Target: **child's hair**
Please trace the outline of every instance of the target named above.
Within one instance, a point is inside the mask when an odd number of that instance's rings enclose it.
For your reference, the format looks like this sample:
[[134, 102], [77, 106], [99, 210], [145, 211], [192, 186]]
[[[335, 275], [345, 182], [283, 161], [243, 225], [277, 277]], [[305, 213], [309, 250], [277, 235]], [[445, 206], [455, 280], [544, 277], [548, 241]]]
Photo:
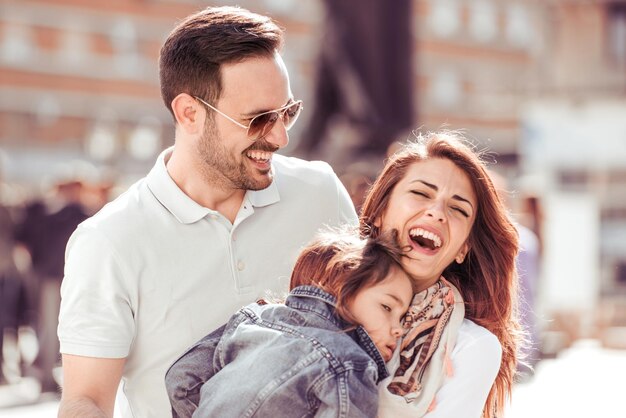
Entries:
[[320, 232], [312, 242], [303, 249], [298, 258], [291, 276], [290, 290], [298, 286], [307, 285], [317, 286], [337, 298], [336, 309], [337, 314], [348, 322], [354, 324], [354, 320], [347, 308], [347, 304], [363, 289], [378, 284], [386, 278], [392, 268], [401, 268], [400, 259], [403, 253], [396, 240], [396, 232], [389, 234], [382, 234], [375, 238], [369, 237], [361, 238], [356, 230], [343, 229]]

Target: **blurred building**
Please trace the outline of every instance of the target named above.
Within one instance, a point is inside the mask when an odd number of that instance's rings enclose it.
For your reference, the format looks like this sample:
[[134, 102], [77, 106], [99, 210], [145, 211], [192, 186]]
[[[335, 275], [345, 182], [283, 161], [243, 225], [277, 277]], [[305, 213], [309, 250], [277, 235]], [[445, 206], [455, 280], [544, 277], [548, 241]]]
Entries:
[[[179, 19], [214, 2], [182, 0], [114, 0], [103, 2], [83, 0], [0, 0], [0, 148], [5, 153], [5, 180], [31, 186], [57, 171], [69, 161], [80, 160], [112, 168], [122, 176], [133, 178], [141, 176], [151, 167], [157, 152], [173, 143], [173, 125], [171, 117], [161, 102], [158, 80], [158, 54], [163, 41]], [[261, 12], [269, 9], [290, 34], [285, 56], [292, 70], [293, 91], [309, 91], [307, 70], [315, 48], [311, 28], [321, 14], [317, 2], [273, 1], [222, 1], [218, 4], [237, 4]]]
[[521, 135], [520, 108], [538, 89], [539, 72], [542, 54], [545, 50], [546, 32], [544, 24], [546, 12], [545, 3], [540, 1], [462, 0], [423, 0], [415, 2], [415, 35], [418, 41], [415, 45], [415, 63], [417, 83], [418, 120], [420, 125], [429, 130], [435, 130], [447, 125], [450, 129], [465, 129], [469, 136], [478, 141], [480, 146], [498, 154], [498, 163], [515, 166], [518, 160], [518, 147]]
[[[442, 127], [462, 129], [484, 149], [490, 150], [514, 189], [533, 192], [546, 202], [545, 258], [550, 263], [544, 271], [547, 293], [546, 306], [593, 309], [601, 296], [626, 295], [626, 56], [626, 6], [624, 1], [596, 0], [412, 0], [411, 9], [414, 126], [433, 131]], [[316, 60], [321, 49], [338, 47], [324, 43], [323, 25], [327, 12], [321, 0], [226, 0], [214, 2], [195, 0], [111, 0], [104, 2], [81, 0], [0, 0], [0, 149], [4, 154], [5, 180], [32, 186], [70, 160], [82, 160], [116, 170], [122, 178], [132, 179], [145, 174], [157, 153], [173, 141], [173, 123], [159, 97], [157, 61], [161, 43], [179, 19], [210, 4], [238, 5], [275, 17], [288, 32], [284, 53], [295, 95], [306, 100], [302, 121], [294, 127], [290, 148], [296, 145], [310, 114]], [[358, 141], [348, 125], [330, 131], [328, 141]], [[568, 299], [563, 289], [574, 289]], [[347, 165], [337, 165], [340, 175]]]
[[551, 1], [546, 3], [546, 47], [540, 63], [539, 90], [524, 105], [521, 115], [523, 129], [519, 148], [522, 162], [521, 171], [530, 174], [527, 184], [544, 197], [546, 205], [545, 234], [544, 308], [546, 312], [559, 312], [566, 316], [554, 323], [569, 324], [571, 339], [577, 333], [603, 338], [607, 344], [626, 347], [626, 218], [626, 1]]

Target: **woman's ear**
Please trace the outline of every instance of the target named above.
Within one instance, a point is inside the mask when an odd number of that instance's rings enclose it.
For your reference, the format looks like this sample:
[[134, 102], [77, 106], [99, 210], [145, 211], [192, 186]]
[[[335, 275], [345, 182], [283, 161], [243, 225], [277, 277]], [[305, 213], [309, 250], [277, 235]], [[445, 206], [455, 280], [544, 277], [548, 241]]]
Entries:
[[177, 123], [187, 134], [196, 134], [200, 132], [204, 123], [203, 114], [201, 110], [201, 106], [196, 99], [185, 93], [181, 93], [173, 99], [171, 105]]
[[455, 258], [455, 260], [458, 264], [462, 264], [464, 262], [465, 258], [468, 253], [470, 249], [469, 243], [465, 242], [467, 243], [464, 243], [461, 249]]

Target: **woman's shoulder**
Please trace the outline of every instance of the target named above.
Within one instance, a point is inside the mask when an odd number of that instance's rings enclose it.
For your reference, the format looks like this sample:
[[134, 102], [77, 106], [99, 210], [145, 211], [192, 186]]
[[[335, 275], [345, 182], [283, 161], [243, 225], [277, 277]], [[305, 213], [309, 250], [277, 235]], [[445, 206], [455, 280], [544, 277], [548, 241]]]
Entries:
[[464, 319], [459, 329], [456, 344], [452, 354], [452, 358], [460, 356], [477, 361], [492, 361], [499, 365], [502, 353], [502, 347], [498, 339], [494, 334], [484, 327], [479, 325], [468, 319]]

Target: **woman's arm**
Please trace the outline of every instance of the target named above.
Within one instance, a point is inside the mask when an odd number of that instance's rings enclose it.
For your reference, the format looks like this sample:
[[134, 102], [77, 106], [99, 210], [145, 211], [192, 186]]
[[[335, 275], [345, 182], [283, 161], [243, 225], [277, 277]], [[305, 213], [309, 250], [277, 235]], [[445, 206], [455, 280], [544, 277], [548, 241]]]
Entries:
[[451, 358], [453, 366], [453, 374], [445, 379], [435, 398], [432, 411], [426, 414], [423, 418], [479, 418], [482, 413], [486, 399], [497, 375], [501, 362], [502, 348], [497, 338], [484, 328], [466, 320], [460, 328], [456, 344], [451, 354]]

